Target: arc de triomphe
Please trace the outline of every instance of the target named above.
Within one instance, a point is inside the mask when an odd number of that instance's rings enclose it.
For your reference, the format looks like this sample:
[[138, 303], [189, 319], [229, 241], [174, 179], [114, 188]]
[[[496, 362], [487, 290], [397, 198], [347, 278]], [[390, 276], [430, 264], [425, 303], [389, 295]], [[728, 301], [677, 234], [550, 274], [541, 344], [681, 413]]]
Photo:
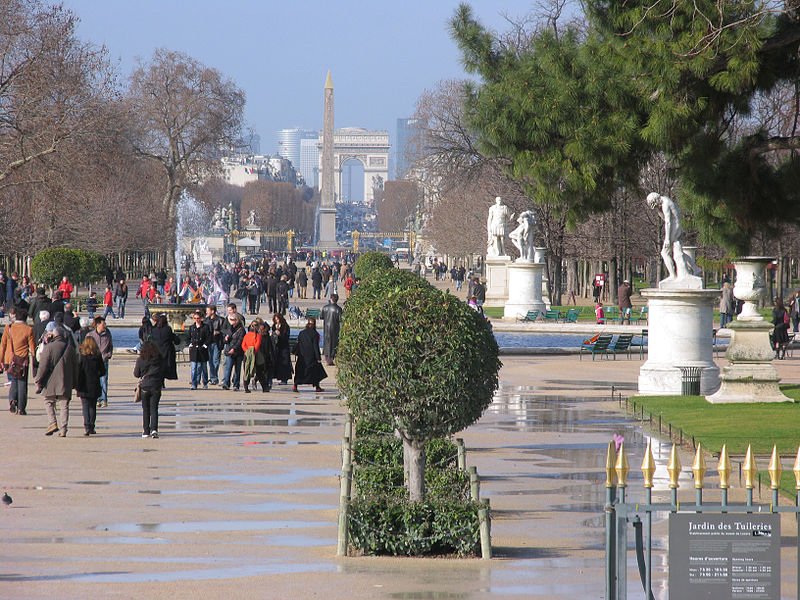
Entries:
[[[351, 159], [356, 159], [363, 165], [364, 173], [364, 187], [365, 201], [370, 204], [374, 201], [374, 188], [382, 188], [388, 177], [389, 147], [389, 134], [385, 131], [372, 131], [360, 128], [344, 128], [335, 130], [333, 147], [334, 161], [334, 175], [335, 197], [336, 201], [341, 201], [342, 179], [341, 175], [343, 163]], [[319, 182], [323, 181], [323, 175], [322, 152], [320, 151], [319, 172]], [[319, 143], [320, 150], [322, 147], [322, 136]]]

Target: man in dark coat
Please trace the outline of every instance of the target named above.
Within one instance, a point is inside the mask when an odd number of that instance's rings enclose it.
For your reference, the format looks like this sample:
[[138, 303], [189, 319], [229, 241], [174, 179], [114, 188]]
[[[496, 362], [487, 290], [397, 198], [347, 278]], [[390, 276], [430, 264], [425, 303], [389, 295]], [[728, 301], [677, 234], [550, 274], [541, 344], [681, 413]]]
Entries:
[[338, 304], [339, 295], [334, 293], [330, 297], [330, 302], [321, 309], [321, 317], [324, 322], [324, 330], [323, 351], [326, 358], [326, 365], [333, 365], [338, 345], [342, 309]]
[[630, 283], [626, 278], [618, 289], [618, 297], [621, 319], [621, 323], [625, 323], [626, 319], [628, 324], [630, 323], [632, 304], [631, 300], [632, 292], [632, 288]]
[[320, 392], [324, 391], [318, 383], [327, 376], [322, 366], [319, 343], [319, 335], [316, 329], [316, 318], [310, 317], [307, 322], [306, 326], [298, 335], [297, 342], [294, 352], [298, 358], [295, 367], [293, 391], [297, 392], [299, 384], [310, 384], [315, 386], [315, 391]]

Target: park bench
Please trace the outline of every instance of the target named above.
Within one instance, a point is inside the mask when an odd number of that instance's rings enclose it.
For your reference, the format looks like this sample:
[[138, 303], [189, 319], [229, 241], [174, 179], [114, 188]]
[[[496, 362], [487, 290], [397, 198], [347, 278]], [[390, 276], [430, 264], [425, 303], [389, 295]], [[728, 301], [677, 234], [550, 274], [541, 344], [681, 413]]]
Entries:
[[601, 334], [592, 342], [585, 342], [581, 345], [579, 353], [579, 360], [582, 360], [583, 351], [590, 352], [592, 356], [592, 360], [594, 360], [596, 354], [608, 356], [609, 346], [611, 343], [613, 338], [612, 334]]
[[581, 310], [576, 308], [568, 309], [563, 321], [565, 323], [577, 323]]
[[538, 319], [540, 311], [536, 310], [529, 310], [524, 316], [518, 315], [517, 317], [517, 321], [522, 322], [534, 322]]
[[558, 323], [561, 317], [560, 311], [556, 310], [546, 310], [544, 317], [545, 322], [553, 322]]
[[613, 353], [615, 361], [617, 353], [627, 353], [629, 360], [631, 357], [631, 346], [633, 339], [633, 334], [620, 334], [609, 346], [608, 350]]

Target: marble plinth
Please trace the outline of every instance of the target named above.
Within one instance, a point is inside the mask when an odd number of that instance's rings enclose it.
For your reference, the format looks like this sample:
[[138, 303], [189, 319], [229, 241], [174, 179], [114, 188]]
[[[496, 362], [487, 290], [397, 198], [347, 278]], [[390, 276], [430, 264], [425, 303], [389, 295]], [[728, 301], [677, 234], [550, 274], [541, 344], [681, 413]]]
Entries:
[[337, 248], [339, 245], [336, 239], [336, 208], [319, 208], [319, 233], [316, 247], [325, 249], [330, 248]]
[[518, 261], [507, 265], [508, 297], [504, 307], [504, 319], [515, 319], [526, 314], [530, 310], [536, 310], [543, 311], [547, 309], [542, 297], [542, 275], [543, 265], [532, 262]]
[[508, 296], [508, 275], [507, 268], [511, 261], [510, 256], [499, 256], [497, 257], [486, 257], [485, 261], [486, 283], [486, 306], [504, 306]]
[[780, 377], [772, 363], [774, 352], [769, 341], [769, 334], [773, 326], [765, 320], [737, 320], [727, 325], [731, 332], [731, 339], [726, 355], [730, 365], [723, 368], [718, 391], [706, 398], [708, 402], [717, 404], [726, 403], [785, 402], [793, 401], [784, 395], [779, 388]]
[[644, 289], [641, 295], [648, 300], [649, 321], [648, 330], [648, 359], [640, 369], [638, 388], [640, 394], [653, 395], [680, 395], [682, 390], [680, 367], [692, 366], [701, 368], [701, 395], [714, 393], [719, 388], [719, 369], [713, 360], [713, 307], [718, 302], [719, 290], [687, 289]]

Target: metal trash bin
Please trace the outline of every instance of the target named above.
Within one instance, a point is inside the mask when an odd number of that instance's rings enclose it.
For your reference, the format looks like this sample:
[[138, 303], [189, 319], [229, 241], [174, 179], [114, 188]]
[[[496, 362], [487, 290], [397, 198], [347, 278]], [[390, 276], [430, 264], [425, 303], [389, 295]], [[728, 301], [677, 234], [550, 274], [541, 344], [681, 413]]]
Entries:
[[688, 396], [692, 395], [696, 396], [700, 395], [701, 383], [701, 367], [691, 366], [682, 366], [678, 367], [681, 371], [681, 396]]

